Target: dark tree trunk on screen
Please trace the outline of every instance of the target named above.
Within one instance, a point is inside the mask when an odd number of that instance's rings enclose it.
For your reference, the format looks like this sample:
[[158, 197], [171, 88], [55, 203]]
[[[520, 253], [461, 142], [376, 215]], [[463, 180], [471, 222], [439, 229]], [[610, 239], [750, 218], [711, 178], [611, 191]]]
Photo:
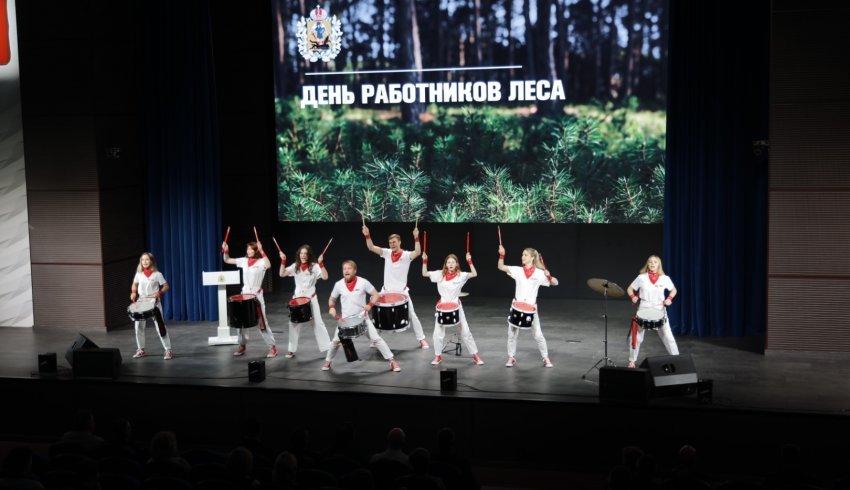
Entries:
[[[418, 23], [416, 13], [415, 0], [397, 0], [396, 4], [397, 12], [397, 32], [399, 43], [399, 54], [400, 68], [422, 70], [422, 59]], [[410, 104], [402, 103], [402, 116], [405, 123], [420, 124], [419, 116], [424, 111], [423, 104], [417, 102]], [[407, 74], [406, 81], [412, 83], [421, 82], [422, 78], [421, 70]]]

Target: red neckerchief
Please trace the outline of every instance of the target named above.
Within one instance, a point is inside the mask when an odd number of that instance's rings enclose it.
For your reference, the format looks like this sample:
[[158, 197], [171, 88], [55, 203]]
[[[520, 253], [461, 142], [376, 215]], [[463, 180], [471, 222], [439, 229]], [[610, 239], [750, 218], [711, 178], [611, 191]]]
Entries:
[[392, 262], [397, 262], [401, 257], [403, 253], [403, 250], [399, 250], [398, 252], [391, 252], [391, 256]]
[[153, 272], [152, 269], [148, 268], [146, 268], [142, 270], [144, 274], [147, 278], [151, 278], [150, 277]]
[[445, 279], [446, 281], [450, 281], [454, 279], [454, 278], [458, 276], [458, 272], [457, 271], [453, 273], [450, 272], [445, 275]]
[[254, 265], [259, 259], [253, 258], [249, 258], [248, 257], [247, 262], [248, 267], [250, 267]]
[[347, 287], [350, 292], [353, 292], [357, 281], [357, 276], [355, 276], [353, 280], [349, 282], [345, 282], [346, 287]]
[[648, 275], [649, 279], [653, 285], [657, 282], [660, 276], [659, 273], [654, 273], [650, 271], [648, 271]]
[[526, 269], [523, 265], [523, 270], [527, 279], [530, 279], [531, 277], [534, 273], [536, 269], [536, 267], [532, 266]]
[[303, 271], [307, 271], [309, 266], [309, 264], [307, 263], [302, 263], [300, 266], [301, 270]]

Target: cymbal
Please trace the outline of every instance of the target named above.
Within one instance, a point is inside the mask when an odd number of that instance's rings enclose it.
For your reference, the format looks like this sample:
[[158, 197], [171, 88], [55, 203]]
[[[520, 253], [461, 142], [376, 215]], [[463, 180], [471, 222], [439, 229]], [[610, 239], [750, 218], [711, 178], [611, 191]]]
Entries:
[[595, 291], [603, 295], [607, 289], [607, 297], [617, 298], [625, 296], [625, 291], [620, 286], [615, 283], [605, 279], [595, 278], [587, 279], [587, 285]]

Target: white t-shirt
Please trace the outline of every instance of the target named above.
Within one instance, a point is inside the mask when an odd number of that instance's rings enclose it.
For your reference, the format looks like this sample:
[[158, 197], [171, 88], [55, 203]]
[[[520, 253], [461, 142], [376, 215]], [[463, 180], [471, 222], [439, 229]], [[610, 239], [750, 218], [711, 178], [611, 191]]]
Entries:
[[159, 271], [155, 271], [151, 273], [150, 277], [145, 276], [144, 272], [137, 272], [134, 278], [134, 282], [138, 284], [137, 289], [137, 293], [141, 301], [147, 297], [157, 297], [160, 290], [167, 282]]
[[516, 301], [536, 305], [536, 301], [539, 287], [542, 286], [549, 287], [551, 283], [542, 269], [535, 268], [531, 276], [527, 278], [522, 266], [507, 266], [509, 275], [515, 280], [516, 285], [514, 298]]
[[451, 280], [447, 280], [443, 275], [443, 270], [429, 272], [431, 282], [437, 283], [437, 288], [440, 295], [440, 303], [451, 302], [458, 303], [461, 290], [463, 286], [469, 279], [469, 272], [458, 272]]
[[654, 285], [650, 280], [648, 273], [643, 273], [636, 277], [629, 287], [636, 291], [641, 300], [638, 308], [653, 308], [661, 310], [665, 307], [663, 303], [666, 298], [665, 290], [669, 291], [675, 288], [673, 283], [669, 276], [665, 275], [660, 276]]
[[357, 315], [363, 312], [369, 300], [369, 296], [377, 291], [375, 287], [367, 280], [357, 275], [354, 279], [355, 283], [353, 290], [349, 290], [344, 278], [336, 282], [330, 296], [335, 299], [340, 298], [340, 307], [337, 312], [343, 317]]
[[296, 262], [286, 268], [287, 273], [294, 278], [295, 286], [293, 297], [310, 297], [315, 294], [317, 281], [321, 276], [321, 268], [317, 263], [313, 263], [312, 267], [305, 271], [301, 270], [301, 262]]
[[255, 294], [262, 292], [262, 284], [266, 269], [263, 258], [258, 258], [250, 267], [247, 256], [236, 259], [236, 266], [243, 269], [243, 283], [242, 294]]
[[389, 249], [383, 249], [382, 257], [385, 261], [384, 276], [384, 280], [383, 287], [385, 291], [398, 292], [403, 292], [407, 286], [407, 280], [411, 261], [411, 251], [401, 251], [401, 256], [397, 261], [393, 262], [392, 257], [392, 251]]

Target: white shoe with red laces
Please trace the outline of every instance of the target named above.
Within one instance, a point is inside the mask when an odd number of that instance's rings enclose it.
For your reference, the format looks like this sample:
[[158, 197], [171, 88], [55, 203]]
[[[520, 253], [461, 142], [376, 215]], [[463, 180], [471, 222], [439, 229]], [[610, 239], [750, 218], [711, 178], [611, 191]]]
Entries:
[[513, 357], [508, 357], [505, 367], [513, 367], [515, 366], [517, 362], [515, 358]]
[[553, 368], [554, 366], [551, 361], [547, 358], [545, 358], [544, 357], [543, 362], [544, 367], [549, 368]]
[[173, 358], [173, 354], [171, 350], [167, 350], [164, 355], [163, 359], [166, 360], [170, 360]]
[[288, 351], [286, 355], [285, 353], [285, 358], [288, 359], [294, 358], [295, 357], [295, 353], [290, 351], [289, 353]]
[[331, 368], [331, 362], [326, 362], [322, 365], [321, 370], [326, 371], [330, 370]]
[[394, 359], [390, 359], [390, 366], [392, 371], [396, 372], [400, 372], [401, 370], [399, 363]]
[[483, 365], [484, 363], [484, 362], [481, 358], [478, 353], [477, 353], [473, 355], [473, 360], [476, 365]]
[[430, 347], [427, 341], [423, 339], [424, 340], [419, 341], [420, 348], [423, 349], [427, 349]]
[[431, 365], [435, 365], [434, 366], [438, 365], [443, 361], [442, 356], [437, 355], [431, 363]]
[[628, 364], [627, 368], [636, 368], [636, 367], [635, 363], [630, 361]]
[[142, 349], [138, 349], [134, 355], [131, 357], [136, 358], [140, 358], [146, 356], [146, 354], [144, 350]]
[[268, 358], [273, 358], [277, 356], [278, 354], [278, 350], [275, 344], [270, 349], [266, 356]]
[[238, 349], [232, 354], [235, 356], [241, 356], [245, 354], [246, 350], [246, 346], [244, 345], [239, 345]]

